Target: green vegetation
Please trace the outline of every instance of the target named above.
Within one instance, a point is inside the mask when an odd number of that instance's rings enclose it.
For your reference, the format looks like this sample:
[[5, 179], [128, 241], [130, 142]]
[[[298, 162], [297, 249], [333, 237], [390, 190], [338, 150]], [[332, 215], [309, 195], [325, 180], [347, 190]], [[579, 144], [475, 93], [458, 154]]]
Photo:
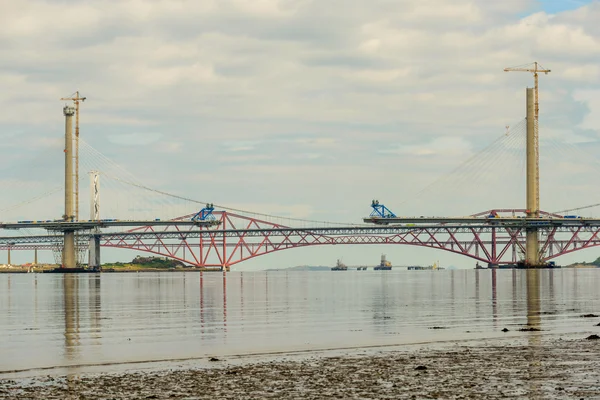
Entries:
[[[177, 270], [181, 271], [188, 270], [208, 270], [187, 266], [181, 261], [169, 259], [165, 257], [145, 257], [137, 256], [130, 262], [123, 262], [107, 263], [102, 265], [103, 272], [131, 272], [154, 271], [173, 271]], [[17, 265], [13, 265], [9, 266], [0, 264], [0, 273], [15, 273], [38, 272], [43, 272], [52, 270], [61, 266], [54, 264], [40, 264], [35, 266], [31, 264]], [[85, 264], [81, 267], [88, 267]]]
[[131, 262], [127, 263], [118, 262], [102, 265], [103, 270], [111, 269], [125, 271], [157, 270], [170, 270], [186, 268], [185, 264], [180, 261], [170, 259], [162, 257], [146, 257], [136, 256]]
[[[600, 266], [600, 257], [598, 257], [598, 258], [590, 263], [588, 264], [598, 267]], [[584, 264], [586, 264], [585, 262]]]
[[597, 258], [597, 259], [591, 262], [578, 262], [571, 264], [566, 267], [571, 268], [600, 268], [600, 257]]

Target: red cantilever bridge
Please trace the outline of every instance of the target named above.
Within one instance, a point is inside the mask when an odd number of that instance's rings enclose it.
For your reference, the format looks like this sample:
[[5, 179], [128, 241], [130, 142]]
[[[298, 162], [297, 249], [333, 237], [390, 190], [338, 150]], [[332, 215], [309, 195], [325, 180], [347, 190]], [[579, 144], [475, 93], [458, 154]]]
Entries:
[[[600, 219], [572, 218], [541, 212], [539, 218], [520, 217], [526, 210], [494, 210], [466, 217], [447, 218], [367, 218], [368, 225], [293, 228], [259, 219], [223, 211], [214, 211], [215, 222], [211, 225], [190, 223], [190, 215], [168, 221], [151, 223], [121, 232], [110, 231], [111, 227], [119, 225], [101, 224], [104, 230], [98, 233], [103, 247], [129, 249], [169, 257], [197, 267], [219, 267], [225, 269], [249, 259], [283, 250], [312, 246], [335, 245], [410, 245], [442, 250], [463, 255], [482, 262], [495, 265], [512, 264], [522, 259], [525, 248], [525, 233], [528, 228], [534, 228], [539, 232], [541, 260], [547, 261], [571, 252], [600, 245]], [[62, 235], [49, 235], [0, 237], [0, 249], [24, 250], [39, 249], [54, 249], [61, 245]], [[88, 237], [80, 235], [87, 242]]]

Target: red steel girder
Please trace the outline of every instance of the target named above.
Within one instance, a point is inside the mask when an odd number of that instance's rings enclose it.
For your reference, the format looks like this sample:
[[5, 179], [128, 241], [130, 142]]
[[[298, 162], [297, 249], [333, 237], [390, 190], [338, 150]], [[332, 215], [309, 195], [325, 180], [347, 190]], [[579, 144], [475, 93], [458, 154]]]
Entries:
[[[204, 267], [229, 267], [252, 258], [282, 250], [310, 246], [345, 244], [349, 245], [366, 244], [401, 244], [439, 249], [467, 256], [483, 262], [492, 263], [499, 263], [504, 255], [511, 249], [524, 249], [520, 239], [520, 229], [496, 227], [492, 230], [500, 232], [492, 240], [484, 240], [485, 229], [474, 227], [415, 227], [405, 231], [388, 235], [374, 234], [349, 235], [331, 234], [319, 234], [306, 230], [293, 230], [282, 225], [260, 219], [248, 217], [223, 211], [213, 213], [219, 218], [220, 224], [219, 228], [199, 228], [203, 231], [197, 243], [191, 243], [183, 232], [179, 242], [161, 240], [159, 236], [154, 239], [143, 236], [136, 236], [134, 232], [155, 232], [153, 227], [141, 227], [127, 231], [134, 236], [106, 238], [103, 246], [125, 248], [167, 256], [194, 265]], [[159, 226], [160, 232], [166, 232], [180, 229], [176, 226]], [[234, 234], [225, 235], [224, 230]], [[248, 232], [254, 232], [249, 237]], [[187, 252], [187, 256], [180, 255]], [[497, 256], [492, 255], [497, 252]]]
[[[172, 258], [194, 266], [227, 268], [246, 260], [286, 249], [328, 245], [351, 245], [396, 244], [416, 246], [442, 250], [466, 256], [485, 263], [500, 264], [515, 263], [525, 251], [524, 228], [498, 225], [492, 227], [478, 226], [451, 226], [445, 225], [404, 227], [400, 229], [379, 226], [375, 227], [307, 228], [291, 228], [262, 219], [243, 216], [223, 211], [213, 213], [221, 223], [219, 227], [197, 227], [195, 231], [185, 230], [178, 224], [140, 227], [122, 233], [104, 234], [102, 246], [109, 247], [132, 249]], [[600, 245], [600, 227], [583, 224], [579, 226], [552, 226], [539, 228], [542, 259], [549, 260], [568, 253]], [[56, 248], [60, 243], [53, 243], [58, 239], [50, 237], [40, 237], [40, 244], [32, 245], [11, 236], [10, 243], [0, 245], [0, 249], [25, 250]], [[191, 214], [173, 221], [190, 218]]]

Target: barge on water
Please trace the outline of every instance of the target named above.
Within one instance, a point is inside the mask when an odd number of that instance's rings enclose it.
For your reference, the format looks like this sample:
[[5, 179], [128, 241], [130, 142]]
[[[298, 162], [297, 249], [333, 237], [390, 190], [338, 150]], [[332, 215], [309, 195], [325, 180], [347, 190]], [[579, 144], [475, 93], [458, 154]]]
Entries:
[[102, 271], [98, 268], [89, 268], [81, 267], [69, 268], [60, 267], [49, 270], [44, 270], [41, 272], [46, 273], [98, 273]]
[[387, 261], [386, 259], [386, 255], [384, 254], [382, 254], [380, 263], [378, 266], [374, 267], [374, 270], [391, 270], [392, 268], [391, 262]]
[[439, 266], [439, 260], [438, 262], [434, 262], [433, 265], [427, 266], [428, 267], [420, 266], [408, 266], [407, 269], [410, 270], [444, 270], [445, 268]]
[[349, 268], [338, 259], [336, 265], [336, 266], [331, 268], [332, 271], [345, 271]]

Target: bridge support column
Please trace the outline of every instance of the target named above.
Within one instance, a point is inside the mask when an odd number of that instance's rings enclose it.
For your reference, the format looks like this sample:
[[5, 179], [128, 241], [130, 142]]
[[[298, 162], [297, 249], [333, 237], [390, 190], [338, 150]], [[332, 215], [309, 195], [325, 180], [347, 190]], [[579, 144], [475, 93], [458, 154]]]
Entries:
[[89, 267], [96, 268], [100, 268], [101, 264], [101, 258], [100, 253], [101, 255], [100, 244], [100, 235], [93, 235], [90, 239], [89, 248], [89, 259], [88, 263]]
[[[64, 221], [74, 221], [73, 206], [73, 149], [72, 120], [75, 112], [75, 108], [70, 106], [65, 106], [63, 111], [65, 118], [65, 203], [65, 213], [63, 217]], [[62, 268], [76, 268], [75, 245], [75, 234], [74, 230], [69, 230], [64, 232], [64, 244], [62, 258], [63, 263]]]
[[38, 264], [38, 250], [36, 247], [34, 250], [34, 261], [33, 265], [37, 266]]
[[[227, 233], [223, 232], [223, 240], [222, 253], [223, 251], [222, 258], [222, 271], [225, 272], [229, 272], [229, 267], [227, 264], [227, 247], [226, 234]], [[225, 230], [227, 227], [227, 219], [225, 216], [223, 219], [222, 225], [222, 229]]]
[[63, 261], [62, 268], [76, 268], [75, 245], [75, 231], [65, 231], [64, 234]]
[[10, 266], [11, 264], [11, 249], [9, 246], [8, 250], [8, 254], [7, 265]]
[[491, 263], [489, 264], [494, 264], [495, 266], [498, 262], [497, 257], [497, 245], [496, 228], [492, 228], [491, 237], [492, 242], [491, 245]]
[[[527, 176], [526, 174], [527, 194], [527, 218], [539, 218], [539, 173], [538, 156], [539, 152], [538, 135], [535, 117], [535, 106], [534, 89], [526, 88], [526, 119], [527, 123], [526, 128], [527, 135], [526, 140]], [[525, 263], [527, 267], [538, 267], [542, 264], [539, 252], [539, 247], [538, 230], [534, 227], [528, 227], [526, 230], [526, 252]]]
[[[100, 191], [99, 172], [95, 171], [90, 171], [90, 219], [96, 221], [100, 220], [100, 197], [99, 189]], [[89, 246], [88, 266], [95, 269], [99, 269], [101, 267], [100, 248], [100, 232], [99, 228], [95, 228], [93, 234], [90, 239]]]

